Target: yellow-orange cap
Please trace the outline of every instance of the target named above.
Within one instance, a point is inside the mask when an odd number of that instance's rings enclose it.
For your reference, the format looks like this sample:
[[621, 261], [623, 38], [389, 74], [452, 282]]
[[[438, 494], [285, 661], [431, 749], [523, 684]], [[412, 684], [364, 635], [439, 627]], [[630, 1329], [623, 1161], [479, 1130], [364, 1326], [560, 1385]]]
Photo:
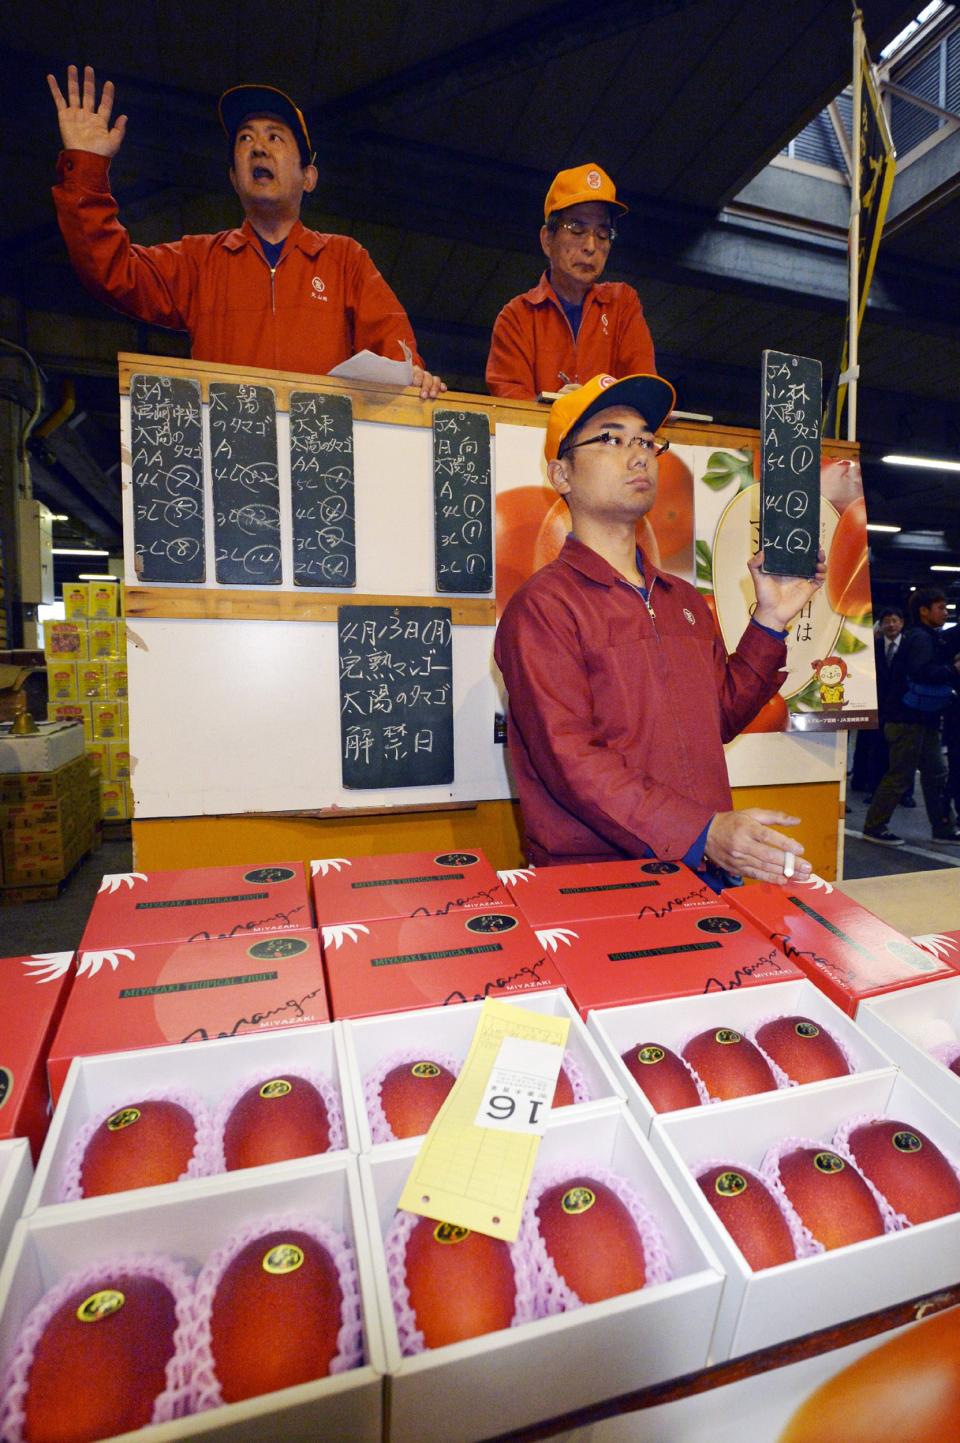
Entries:
[[545, 198], [544, 215], [546, 221], [552, 213], [580, 203], [593, 202], [605, 203], [626, 214], [628, 207], [617, 199], [615, 185], [607, 173], [596, 163], [591, 162], [581, 166], [561, 171], [555, 177]]
[[245, 119], [254, 115], [274, 115], [287, 124], [296, 139], [303, 166], [313, 163], [314, 155], [304, 116], [288, 95], [275, 87], [262, 85], [237, 85], [223, 93], [218, 104], [218, 113], [223, 128], [231, 142]]
[[656, 432], [675, 406], [676, 394], [672, 385], [657, 375], [639, 374], [619, 379], [604, 374], [596, 376], [575, 391], [564, 393], [554, 402], [549, 415], [544, 449], [547, 462], [556, 459], [566, 437], [577, 424], [600, 412], [615, 406], [628, 406], [637, 410], [644, 418], [652, 432]]

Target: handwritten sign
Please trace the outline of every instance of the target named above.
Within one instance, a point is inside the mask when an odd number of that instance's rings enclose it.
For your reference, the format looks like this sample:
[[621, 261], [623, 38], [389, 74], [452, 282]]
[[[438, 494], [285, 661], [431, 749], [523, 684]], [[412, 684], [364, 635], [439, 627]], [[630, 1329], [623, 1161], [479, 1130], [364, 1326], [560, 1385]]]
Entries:
[[438, 409], [433, 412], [433, 434], [436, 571], [436, 587], [439, 592], [490, 593], [493, 587], [492, 499], [489, 420], [484, 413]]
[[246, 383], [211, 383], [209, 411], [217, 582], [227, 585], [280, 585], [281, 576], [279, 489], [274, 393], [270, 388]]
[[344, 787], [376, 789], [447, 784], [454, 779], [452, 637], [451, 614], [449, 608], [425, 606], [345, 606], [338, 608], [342, 777]]
[[141, 374], [131, 378], [131, 458], [135, 571], [142, 582], [197, 583], [205, 580], [202, 412], [200, 383], [193, 379]]
[[761, 416], [761, 542], [764, 553], [764, 572], [779, 575], [812, 576], [816, 570], [820, 531], [820, 420], [822, 412], [822, 366], [814, 359], [766, 349], [763, 353]]
[[355, 513], [353, 437], [353, 415], [350, 397], [292, 391], [289, 400], [291, 485], [292, 491], [294, 585], [309, 587], [350, 587], [356, 585]]

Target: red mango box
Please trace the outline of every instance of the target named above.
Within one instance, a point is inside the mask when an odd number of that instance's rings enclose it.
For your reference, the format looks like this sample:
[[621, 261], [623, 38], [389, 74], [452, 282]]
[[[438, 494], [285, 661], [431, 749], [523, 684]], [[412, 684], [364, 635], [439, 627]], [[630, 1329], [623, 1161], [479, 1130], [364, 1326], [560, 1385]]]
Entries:
[[213, 940], [201, 948], [185, 942], [81, 951], [75, 983], [50, 1050], [48, 1068], [51, 1092], [56, 1102], [73, 1057], [253, 1034], [257, 1031], [329, 1021], [319, 940], [315, 930]]
[[951, 966], [923, 949], [819, 877], [813, 875], [801, 883], [796, 878], [787, 886], [759, 882], [727, 893], [732, 907], [759, 926], [839, 1008], [854, 1017], [861, 999], [957, 974]]
[[933, 956], [947, 962], [955, 972], [960, 971], [960, 929], [916, 936], [910, 939]]
[[495, 870], [478, 849], [437, 853], [411, 853], [358, 857], [353, 859], [335, 857], [311, 862], [313, 896], [318, 926], [394, 918], [444, 916], [456, 911], [512, 907], [513, 902]]
[[689, 868], [679, 862], [654, 860], [621, 861], [519, 869], [498, 873], [507, 886], [510, 896], [532, 926], [539, 927], [586, 919], [628, 916], [657, 919], [686, 908], [717, 907], [717, 894]]
[[559, 969], [570, 994], [583, 1017], [592, 1009], [738, 989], [742, 987], [796, 980], [804, 975], [769, 938], [715, 898], [714, 909], [685, 909], [658, 920], [630, 918], [594, 919], [537, 931], [537, 937]]
[[563, 980], [517, 909], [454, 912], [445, 917], [386, 919], [321, 927], [323, 953], [334, 1018], [355, 1017], [481, 1000], [489, 996], [507, 1001], [516, 993], [564, 986]]
[[141, 872], [105, 875], [81, 940], [81, 951], [154, 943], [207, 941], [255, 932], [298, 931], [314, 927], [302, 862], [265, 866], [234, 866], [146, 873]]
[[27, 1138], [35, 1162], [47, 1131], [51, 1109], [46, 1067], [48, 1050], [65, 1006], [74, 971], [74, 953], [64, 952], [0, 959], [0, 1139]]

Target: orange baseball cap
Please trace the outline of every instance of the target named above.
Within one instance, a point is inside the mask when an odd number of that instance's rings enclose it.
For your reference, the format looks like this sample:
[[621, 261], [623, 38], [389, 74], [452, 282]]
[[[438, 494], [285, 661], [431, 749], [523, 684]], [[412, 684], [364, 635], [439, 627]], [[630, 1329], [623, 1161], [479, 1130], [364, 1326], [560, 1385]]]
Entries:
[[611, 205], [622, 213], [627, 213], [628, 207], [617, 200], [615, 185], [607, 173], [595, 163], [591, 162], [581, 166], [561, 171], [555, 177], [545, 198], [544, 215], [545, 221], [555, 212], [577, 204], [596, 201]]
[[276, 116], [288, 126], [296, 138], [302, 164], [306, 166], [314, 162], [315, 156], [303, 113], [285, 93], [275, 87], [260, 85], [239, 85], [226, 90], [219, 99], [218, 113], [223, 128], [231, 142], [245, 119], [255, 115]]
[[600, 412], [615, 406], [630, 406], [642, 414], [652, 432], [656, 432], [675, 406], [676, 394], [672, 385], [659, 376], [647, 374], [633, 375], [619, 380], [603, 373], [596, 376], [575, 391], [562, 394], [553, 404], [548, 419], [544, 451], [547, 462], [556, 460], [566, 437], [577, 424]]

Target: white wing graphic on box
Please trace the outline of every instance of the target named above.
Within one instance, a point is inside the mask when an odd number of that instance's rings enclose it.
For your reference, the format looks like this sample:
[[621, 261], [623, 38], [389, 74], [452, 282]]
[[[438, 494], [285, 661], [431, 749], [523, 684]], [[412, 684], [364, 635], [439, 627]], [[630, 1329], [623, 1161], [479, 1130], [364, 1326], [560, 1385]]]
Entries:
[[577, 940], [580, 935], [570, 928], [555, 928], [536, 931], [537, 939], [542, 947], [550, 951], [557, 951], [560, 944], [570, 946], [572, 940]]
[[62, 978], [68, 971], [74, 956], [73, 952], [55, 952], [46, 954], [35, 954], [29, 958], [23, 960], [23, 965], [28, 969], [28, 976], [42, 983]]
[[950, 952], [958, 950], [958, 941], [947, 934], [923, 934], [910, 938], [913, 942], [937, 958], [947, 957]]
[[346, 939], [356, 943], [360, 933], [369, 934], [369, 928], [363, 924], [346, 924], [322, 927], [322, 939], [324, 947], [334, 947], [339, 949]]
[[336, 857], [332, 858], [311, 861], [311, 876], [319, 875], [326, 877], [331, 869], [338, 872], [344, 867], [349, 867], [353, 863], [348, 859]]
[[498, 870], [497, 875], [500, 881], [506, 885], [516, 884], [522, 882], [526, 883], [533, 879], [535, 875], [535, 868], [524, 868]]
[[123, 874], [105, 874], [97, 892], [115, 893], [125, 886], [132, 889], [137, 881], [147, 882], [148, 878], [146, 874], [135, 872]]
[[104, 967], [108, 966], [116, 971], [122, 958], [134, 960], [135, 954], [131, 949], [118, 949], [101, 951], [86, 951], [82, 953], [78, 970], [78, 977], [83, 975], [94, 976]]
[[800, 885], [809, 886], [816, 890], [824, 890], [827, 894], [831, 894], [834, 890], [834, 886], [816, 874], [811, 873], [809, 877], [804, 878], [796, 877], [790, 879], [790, 885], [795, 886]]

